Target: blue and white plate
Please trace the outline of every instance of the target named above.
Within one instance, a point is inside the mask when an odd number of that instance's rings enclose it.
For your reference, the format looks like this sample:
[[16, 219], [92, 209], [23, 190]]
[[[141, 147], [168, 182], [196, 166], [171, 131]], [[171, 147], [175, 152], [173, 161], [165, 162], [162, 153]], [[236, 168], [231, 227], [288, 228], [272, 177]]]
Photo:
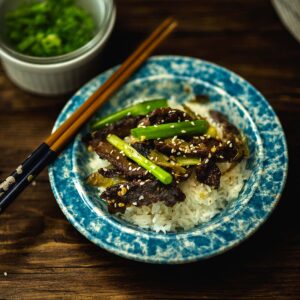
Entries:
[[[284, 133], [278, 119], [273, 110], [265, 99], [256, 89], [243, 79], [230, 71], [208, 62], [192, 58], [176, 56], [158, 56], [150, 59], [100, 111], [99, 115], [106, 115], [125, 106], [138, 99], [158, 97], [174, 98], [179, 104], [191, 98], [190, 88], [194, 94], [208, 94], [216, 109], [224, 112], [237, 127], [241, 129], [248, 137], [251, 153], [248, 164], [251, 174], [238, 198], [210, 221], [190, 230], [177, 233], [157, 233], [139, 228], [109, 214], [96, 189], [87, 185], [85, 181], [91, 170], [89, 163], [90, 155], [81, 142], [82, 136], [88, 131], [88, 127], [83, 128], [74, 140], [49, 169], [50, 182], [58, 203], [63, 212], [76, 229], [92, 242], [109, 251], [127, 258], [150, 263], [185, 263], [207, 258], [221, 253], [235, 246], [252, 234], [267, 218], [278, 202], [286, 179], [288, 156]], [[72, 97], [60, 114], [54, 127], [55, 129], [72, 113], [112, 74], [113, 70], [109, 70], [89, 82]]]

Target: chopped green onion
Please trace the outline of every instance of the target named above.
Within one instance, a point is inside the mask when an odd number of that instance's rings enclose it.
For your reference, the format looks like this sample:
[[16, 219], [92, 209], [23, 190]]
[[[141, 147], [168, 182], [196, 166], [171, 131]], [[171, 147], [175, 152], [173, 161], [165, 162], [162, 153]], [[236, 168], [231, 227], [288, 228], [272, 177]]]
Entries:
[[149, 160], [138, 152], [132, 147], [124, 141], [115, 135], [111, 134], [110, 133], [107, 137], [107, 141], [121, 151], [123, 151], [126, 156], [134, 161], [139, 165], [147, 170], [160, 181], [164, 184], [169, 184], [171, 183], [173, 179], [172, 175]]
[[162, 167], [173, 169], [175, 172], [183, 174], [186, 173], [186, 170], [181, 166], [174, 161], [172, 160], [167, 156], [156, 150], [151, 150], [148, 156], [148, 158], [152, 161], [153, 161], [158, 165]]
[[95, 22], [91, 14], [79, 5], [76, 0], [51, 0], [35, 1], [21, 1], [17, 7], [7, 12], [4, 17], [4, 28], [3, 32], [8, 40], [16, 50], [23, 54], [40, 57], [48, 57], [66, 54], [75, 50], [85, 45], [92, 39], [95, 34]]
[[182, 166], [196, 165], [200, 163], [201, 161], [202, 160], [198, 158], [188, 157], [177, 157], [176, 160], [179, 165]]
[[131, 129], [131, 133], [134, 137], [142, 139], [142, 140], [149, 139], [166, 138], [175, 136], [190, 135], [197, 135], [206, 133], [209, 126], [208, 122], [204, 120], [194, 120], [196, 121], [181, 122], [150, 126], [143, 127], [139, 127]]
[[145, 115], [157, 108], [165, 107], [169, 106], [167, 104], [167, 100], [165, 99], [157, 99], [153, 100], [147, 101], [130, 106], [124, 109], [110, 115], [97, 120], [93, 122], [91, 126], [92, 130], [96, 130], [101, 128], [108, 124], [115, 122], [125, 117], [130, 115], [132, 116]]

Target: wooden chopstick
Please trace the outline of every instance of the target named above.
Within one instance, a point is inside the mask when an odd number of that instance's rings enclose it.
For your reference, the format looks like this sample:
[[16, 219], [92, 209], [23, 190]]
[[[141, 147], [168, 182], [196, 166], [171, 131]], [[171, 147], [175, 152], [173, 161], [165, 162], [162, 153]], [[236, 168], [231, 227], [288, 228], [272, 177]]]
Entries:
[[97, 99], [85, 110], [83, 114], [79, 116], [71, 126], [67, 128], [50, 147], [53, 151], [58, 152], [63, 148], [66, 143], [70, 140], [79, 129], [106, 101], [110, 97], [114, 94], [117, 89], [130, 77], [138, 68], [149, 56], [153, 51], [177, 26], [177, 22], [172, 20], [160, 33], [147, 47], [146, 46], [137, 58], [128, 66], [120, 76], [116, 78], [106, 90], [101, 93]]
[[157, 28], [117, 70], [86, 102], [82, 105], [52, 134], [38, 147], [32, 153], [23, 163], [6, 178], [6, 180], [0, 183], [0, 213], [21, 193], [40, 172], [43, 168], [56, 159], [58, 154], [76, 133], [80, 128], [116, 91], [137, 69], [149, 56], [154, 50], [177, 26], [177, 22], [173, 18], [168, 18]]
[[45, 143], [51, 147], [61, 135], [82, 115], [95, 101], [99, 101], [98, 99], [104, 92], [108, 88], [113, 84], [116, 79], [120, 76], [140, 57], [161, 35], [170, 25], [175, 23], [174, 19], [171, 16], [162, 22], [150, 35], [131, 55], [127, 58], [112, 76], [107, 79], [102, 86], [93, 93], [73, 114], [53, 133], [45, 140]]

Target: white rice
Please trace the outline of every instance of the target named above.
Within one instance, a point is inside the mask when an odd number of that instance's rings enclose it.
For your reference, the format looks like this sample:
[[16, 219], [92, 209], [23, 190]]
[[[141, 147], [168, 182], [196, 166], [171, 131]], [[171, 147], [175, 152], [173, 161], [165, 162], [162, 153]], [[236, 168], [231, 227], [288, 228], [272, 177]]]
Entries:
[[[224, 207], [237, 198], [242, 188], [250, 173], [246, 168], [246, 160], [244, 160], [236, 166], [230, 171], [222, 175], [219, 189], [215, 190], [204, 184], [197, 182], [194, 174], [187, 180], [179, 184], [179, 186], [186, 196], [185, 201], [177, 203], [172, 207], [168, 207], [162, 202], [157, 202], [151, 205], [140, 207], [132, 206], [127, 208], [124, 214], [119, 214], [120, 217], [129, 222], [141, 227], [153, 230], [157, 232], [162, 232], [175, 231], [179, 229], [187, 230], [197, 225], [208, 221], [225, 208]], [[189, 105], [192, 110], [207, 118], [209, 122], [213, 123], [208, 114], [208, 108], [204, 105], [193, 105]], [[100, 167], [99, 158], [97, 158], [98, 163], [94, 158], [90, 164], [91, 169], [96, 170]], [[220, 163], [218, 165], [222, 171], [228, 169], [230, 163]], [[172, 107], [182, 109], [182, 106], [173, 104]], [[217, 128], [219, 134], [221, 137], [221, 130]], [[101, 193], [104, 189], [100, 188]]]
[[184, 182], [179, 185], [186, 196], [185, 201], [177, 203], [172, 207], [168, 207], [162, 202], [158, 202], [148, 206], [138, 207], [132, 206], [127, 208], [124, 214], [120, 214], [120, 217], [129, 222], [137, 225], [141, 227], [151, 229], [157, 232], [161, 232], [174, 231], [180, 229], [187, 230], [197, 225], [208, 221], [223, 209], [230, 202], [237, 198], [244, 184], [244, 180], [248, 179], [249, 173], [246, 169], [246, 160], [244, 160], [230, 171], [221, 176], [221, 181], [219, 189], [215, 190], [204, 184], [199, 183], [196, 179], [194, 175]]

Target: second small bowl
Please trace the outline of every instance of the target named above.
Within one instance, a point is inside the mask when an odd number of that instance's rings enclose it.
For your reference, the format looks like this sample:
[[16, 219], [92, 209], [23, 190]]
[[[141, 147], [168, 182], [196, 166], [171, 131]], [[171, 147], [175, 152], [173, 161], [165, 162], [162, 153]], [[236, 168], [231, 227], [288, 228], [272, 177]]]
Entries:
[[[48, 57], [35, 57], [21, 54], [12, 49], [5, 40], [3, 30], [0, 37], [0, 56], [2, 60], [2, 64], [8, 77], [17, 85], [23, 89], [33, 93], [44, 95], [58, 95], [70, 93], [82, 86], [91, 76], [96, 65], [95, 61], [98, 57], [110, 36], [115, 23], [116, 13], [115, 5], [113, 0], [91, 0], [85, 1], [81, 0], [76, 2], [90, 13], [95, 21], [97, 32], [92, 40], [82, 47], [74, 51], [60, 56]], [[17, 0], [10, 1], [0, 0], [0, 28], [3, 28], [4, 18], [5, 14], [16, 7], [21, 1]]]

